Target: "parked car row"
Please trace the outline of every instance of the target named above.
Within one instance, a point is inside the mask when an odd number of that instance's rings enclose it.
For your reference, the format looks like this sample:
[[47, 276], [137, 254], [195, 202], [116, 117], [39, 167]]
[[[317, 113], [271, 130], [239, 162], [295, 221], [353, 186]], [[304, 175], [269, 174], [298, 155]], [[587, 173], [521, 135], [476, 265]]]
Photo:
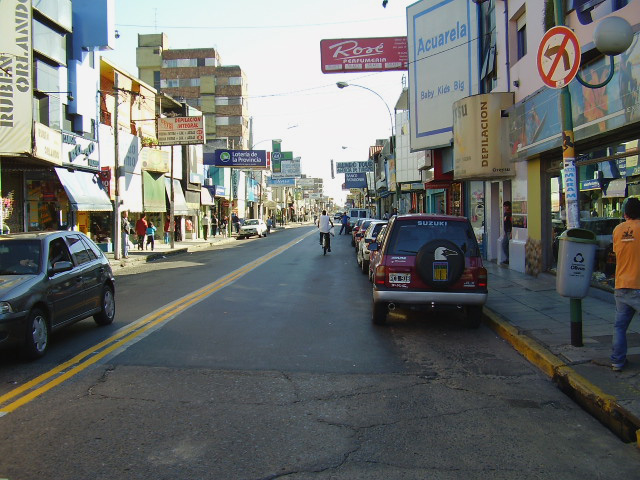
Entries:
[[454, 216], [422, 214], [397, 215], [388, 220], [359, 219], [353, 227], [353, 244], [356, 249], [356, 259], [363, 272], [368, 274], [373, 286], [372, 321], [377, 325], [385, 324], [388, 312], [398, 308], [421, 309], [455, 309], [463, 312], [466, 325], [474, 329], [481, 324], [483, 306], [487, 299], [487, 274], [472, 226], [467, 218]]

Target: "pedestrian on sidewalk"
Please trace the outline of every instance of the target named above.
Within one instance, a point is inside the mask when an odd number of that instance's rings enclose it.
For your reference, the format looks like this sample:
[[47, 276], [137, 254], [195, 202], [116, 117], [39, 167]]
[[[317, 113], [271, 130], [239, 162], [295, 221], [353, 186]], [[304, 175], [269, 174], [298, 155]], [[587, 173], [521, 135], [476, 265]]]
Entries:
[[626, 333], [634, 314], [640, 310], [640, 200], [636, 198], [628, 198], [624, 206], [624, 222], [616, 226], [613, 232], [613, 250], [616, 256], [615, 287], [614, 293], [616, 305], [616, 311], [611, 355], [612, 367], [613, 371], [621, 371], [627, 362], [627, 342]]
[[270, 234], [273, 222], [272, 221], [271, 217], [268, 217], [267, 220], [266, 224], [267, 228], [267, 234]]
[[228, 230], [227, 232], [228, 224], [228, 217], [229, 216], [225, 215], [220, 219], [220, 225], [219, 227], [221, 236], [226, 238], [228, 235]]
[[182, 241], [181, 222], [181, 218], [180, 216], [176, 216], [175, 218], [174, 216], [174, 241], [176, 242], [180, 242]]
[[211, 222], [211, 232], [213, 237], [216, 237], [217, 233], [218, 225], [219, 221], [217, 216], [215, 212], [212, 213]]
[[122, 253], [124, 258], [128, 258], [128, 253], [129, 234], [131, 230], [131, 225], [128, 218], [128, 211], [122, 211], [121, 228]]
[[236, 234], [239, 233], [240, 227], [240, 221], [236, 213], [234, 212], [232, 215], [231, 220], [232, 218], [232, 223], [236, 231]]
[[153, 222], [149, 222], [146, 232], [146, 245], [145, 249], [149, 249], [148, 248], [150, 244], [151, 247], [152, 252], [154, 249], [154, 241], [155, 233], [157, 229], [154, 225]]
[[144, 247], [144, 240], [146, 236], [146, 233], [148, 225], [146, 218], [146, 214], [144, 212], [136, 223], [135, 230], [138, 237], [138, 249], [143, 251]]
[[171, 219], [167, 218], [164, 224], [164, 242], [165, 244], [169, 244], [170, 242], [170, 220]]
[[512, 230], [511, 203], [510, 201], [505, 201], [503, 204], [503, 222], [504, 234], [502, 242], [502, 246], [504, 254], [504, 260], [501, 262], [504, 264], [509, 264], [509, 242], [511, 238]]
[[208, 238], [208, 233], [209, 229], [210, 221], [208, 214], [208, 212], [206, 212], [202, 219], [203, 233], [203, 235], [205, 242]]

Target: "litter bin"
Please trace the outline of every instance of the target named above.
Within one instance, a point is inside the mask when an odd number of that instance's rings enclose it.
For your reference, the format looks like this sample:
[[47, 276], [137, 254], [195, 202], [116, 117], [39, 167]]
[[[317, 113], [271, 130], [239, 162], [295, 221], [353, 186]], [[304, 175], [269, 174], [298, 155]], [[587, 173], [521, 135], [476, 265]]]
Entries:
[[559, 243], [556, 288], [558, 294], [565, 297], [580, 299], [587, 295], [594, 267], [597, 243], [595, 233], [589, 230], [578, 228], [573, 228], [565, 231], [559, 236]]

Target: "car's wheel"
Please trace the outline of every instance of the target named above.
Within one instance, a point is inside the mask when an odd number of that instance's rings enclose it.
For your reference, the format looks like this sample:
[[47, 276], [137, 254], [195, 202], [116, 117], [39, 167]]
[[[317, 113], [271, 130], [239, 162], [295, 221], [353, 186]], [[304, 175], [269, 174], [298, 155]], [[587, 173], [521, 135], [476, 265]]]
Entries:
[[475, 305], [471, 306], [466, 306], [465, 311], [464, 325], [468, 328], [475, 329], [479, 327], [482, 321], [483, 315], [483, 307], [480, 305]]
[[372, 319], [373, 324], [378, 325], [383, 325], [386, 323], [387, 313], [387, 309], [385, 303], [377, 303], [373, 302]]
[[108, 325], [112, 323], [115, 317], [115, 298], [113, 290], [110, 286], [105, 285], [102, 292], [101, 299], [101, 311], [94, 316], [94, 321], [99, 325]]
[[24, 347], [26, 356], [31, 359], [41, 358], [47, 352], [49, 337], [49, 328], [46, 314], [41, 309], [35, 308], [30, 313], [27, 320], [27, 327], [25, 343]]
[[416, 256], [416, 270], [421, 279], [431, 287], [435, 289], [445, 289], [457, 282], [464, 271], [465, 262], [465, 258], [463, 253], [457, 245], [450, 241], [445, 239], [437, 239], [427, 243], [420, 248]]
[[369, 271], [369, 262], [363, 259], [361, 262], [361, 269], [363, 274], [367, 274]]

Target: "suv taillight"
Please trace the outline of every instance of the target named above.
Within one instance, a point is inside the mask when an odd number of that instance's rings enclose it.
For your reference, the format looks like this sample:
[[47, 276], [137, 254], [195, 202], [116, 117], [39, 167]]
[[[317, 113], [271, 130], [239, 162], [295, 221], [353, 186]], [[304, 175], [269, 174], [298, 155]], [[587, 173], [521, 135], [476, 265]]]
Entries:
[[487, 281], [488, 277], [487, 274], [487, 270], [484, 268], [480, 268], [478, 269], [477, 278], [477, 286], [486, 288], [487, 286]]
[[382, 265], [378, 265], [376, 268], [374, 275], [374, 283], [378, 285], [384, 285], [385, 283], [386, 276], [387, 272], [386, 270], [386, 266]]

